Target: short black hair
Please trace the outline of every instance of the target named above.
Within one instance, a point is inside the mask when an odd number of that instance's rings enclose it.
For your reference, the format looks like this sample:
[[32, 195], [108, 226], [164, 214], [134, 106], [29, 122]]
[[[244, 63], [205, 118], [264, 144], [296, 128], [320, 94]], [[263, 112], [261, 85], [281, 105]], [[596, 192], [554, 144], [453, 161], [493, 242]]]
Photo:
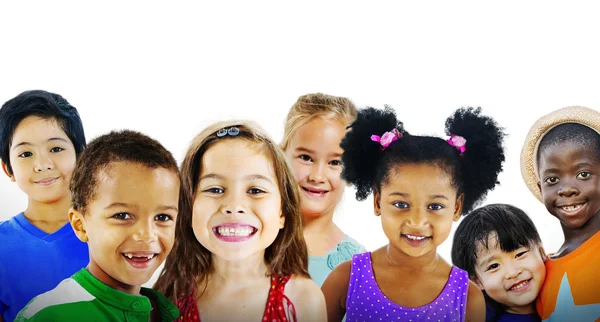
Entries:
[[4, 103], [0, 110], [0, 159], [6, 164], [8, 172], [12, 175], [13, 171], [10, 162], [9, 153], [13, 138], [14, 132], [22, 120], [30, 116], [36, 116], [45, 119], [52, 119], [56, 120], [73, 144], [77, 157], [82, 152], [86, 145], [86, 141], [82, 122], [76, 108], [60, 95], [42, 90], [31, 90], [22, 93]]
[[479, 244], [489, 250], [489, 237], [495, 233], [500, 249], [504, 252], [512, 252], [523, 246], [541, 245], [541, 238], [534, 224], [528, 215], [522, 210], [512, 205], [506, 204], [490, 204], [474, 210], [462, 220], [455, 232], [451, 253], [452, 261], [454, 265], [468, 272], [470, 278], [477, 278], [475, 267], [477, 260], [477, 251]]
[[[480, 245], [489, 250], [489, 237], [494, 234], [501, 251], [506, 252], [511, 252], [523, 247], [533, 247], [541, 244], [541, 239], [535, 225], [527, 214], [522, 210], [512, 205], [506, 204], [490, 204], [474, 210], [462, 220], [455, 232], [451, 252], [453, 265], [468, 272], [470, 280], [479, 280], [476, 272], [477, 250]], [[506, 306], [489, 297], [484, 290], [485, 300], [495, 313], [494, 321], [506, 311]]]
[[[443, 139], [438, 137], [411, 135], [405, 130], [402, 122], [397, 120], [394, 110], [387, 105], [383, 110], [370, 107], [359, 110], [356, 121], [351, 125], [351, 129], [341, 141], [343, 169], [341, 175], [344, 180], [354, 185], [357, 189], [356, 196], [357, 200], [363, 200], [375, 190], [380, 191], [382, 185], [387, 183], [391, 169], [401, 164], [426, 163], [439, 166], [450, 176], [452, 185], [457, 188], [457, 196], [464, 193], [463, 214], [467, 213], [498, 183], [497, 178], [502, 169], [505, 158], [502, 142], [505, 134], [492, 118], [481, 115], [481, 108], [461, 108], [455, 111], [453, 115], [446, 120], [445, 129], [448, 135], [459, 135], [466, 139], [466, 151], [462, 153]], [[371, 140], [371, 135], [380, 135], [395, 128], [403, 137], [392, 143], [385, 150], [381, 150], [381, 145]]]
[[98, 173], [108, 167], [114, 162], [129, 162], [142, 164], [150, 168], [165, 168], [179, 175], [179, 169], [173, 156], [161, 143], [139, 132], [128, 130], [121, 130], [102, 135], [92, 140], [77, 161], [70, 183], [70, 189], [72, 196], [72, 205], [75, 210], [84, 213], [89, 202], [94, 198], [98, 182]]
[[594, 152], [594, 154], [600, 161], [600, 134], [593, 129], [585, 125], [577, 123], [564, 123], [558, 125], [546, 133], [541, 140], [537, 151], [536, 162], [539, 164], [542, 151], [551, 146], [568, 142], [579, 145]]

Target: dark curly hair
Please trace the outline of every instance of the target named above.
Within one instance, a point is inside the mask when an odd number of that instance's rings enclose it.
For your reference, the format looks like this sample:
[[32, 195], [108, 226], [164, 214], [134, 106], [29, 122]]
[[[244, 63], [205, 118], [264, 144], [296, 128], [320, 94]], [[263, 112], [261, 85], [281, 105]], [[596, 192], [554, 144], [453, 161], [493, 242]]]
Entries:
[[70, 187], [73, 208], [85, 214], [89, 203], [95, 198], [97, 189], [100, 171], [106, 170], [113, 162], [128, 162], [137, 163], [153, 169], [162, 168], [170, 170], [179, 175], [179, 170], [176, 161], [170, 152], [159, 142], [139, 132], [130, 130], [120, 130], [99, 136], [90, 142], [77, 161], [71, 178]]
[[[462, 153], [443, 139], [438, 137], [412, 135], [407, 132], [391, 107], [387, 106], [382, 110], [369, 107], [359, 110], [356, 121], [351, 125], [351, 129], [342, 140], [341, 146], [344, 151], [342, 158], [343, 165], [342, 178], [356, 187], [356, 197], [360, 202], [376, 189], [378, 191], [388, 182], [390, 170], [401, 164], [427, 163], [439, 166], [450, 176], [452, 185], [457, 189], [457, 197], [464, 192], [463, 214], [467, 213], [475, 207], [498, 182], [497, 178], [502, 169], [502, 165], [505, 159], [503, 144], [504, 132], [492, 118], [481, 115], [481, 108], [460, 108], [446, 120], [445, 129], [446, 134], [460, 135], [466, 139], [466, 151]], [[371, 140], [371, 134], [381, 135], [393, 129], [399, 130], [403, 137], [389, 145], [385, 150], [381, 150], [381, 145]]]
[[539, 144], [536, 157], [537, 164], [539, 164], [541, 160], [541, 153], [549, 147], [568, 142], [576, 144], [592, 151], [596, 157], [600, 160], [600, 135], [593, 129], [584, 125], [576, 123], [563, 123], [553, 128], [544, 135]]

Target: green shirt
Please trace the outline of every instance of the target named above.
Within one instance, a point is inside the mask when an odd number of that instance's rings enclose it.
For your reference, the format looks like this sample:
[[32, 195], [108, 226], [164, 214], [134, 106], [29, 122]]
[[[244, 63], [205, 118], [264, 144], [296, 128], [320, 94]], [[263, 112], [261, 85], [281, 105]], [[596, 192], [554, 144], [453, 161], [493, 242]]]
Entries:
[[68, 322], [93, 321], [138, 321], [149, 322], [152, 308], [150, 298], [158, 304], [162, 322], [172, 322], [180, 315], [176, 306], [160, 293], [152, 289], [142, 288], [140, 293], [144, 296], [127, 294], [112, 288], [95, 278], [86, 269], [82, 269], [69, 278], [62, 281], [57, 287], [50, 291], [37, 296], [26, 305], [19, 313], [14, 321], [64, 321]]

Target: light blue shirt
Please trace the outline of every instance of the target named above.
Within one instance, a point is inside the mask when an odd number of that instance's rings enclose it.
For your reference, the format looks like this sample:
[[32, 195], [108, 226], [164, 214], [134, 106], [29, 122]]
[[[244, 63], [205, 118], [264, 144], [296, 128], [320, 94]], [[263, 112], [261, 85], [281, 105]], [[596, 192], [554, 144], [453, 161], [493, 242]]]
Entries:
[[319, 287], [321, 287], [326, 278], [335, 267], [344, 261], [351, 260], [354, 254], [366, 252], [365, 248], [355, 240], [347, 235], [346, 235], [344, 239], [335, 247], [329, 251], [326, 255], [320, 256], [309, 256], [309, 265], [308, 269], [311, 277]]

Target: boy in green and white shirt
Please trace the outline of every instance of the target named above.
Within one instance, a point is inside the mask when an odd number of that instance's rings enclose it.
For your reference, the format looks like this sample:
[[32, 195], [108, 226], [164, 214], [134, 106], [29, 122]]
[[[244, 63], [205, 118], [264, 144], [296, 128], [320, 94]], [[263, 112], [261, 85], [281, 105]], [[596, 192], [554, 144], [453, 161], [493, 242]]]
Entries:
[[173, 303], [155, 290], [140, 287], [148, 281], [170, 252], [174, 242], [175, 226], [178, 210], [180, 179], [177, 164], [171, 154], [158, 142], [140, 133], [129, 131], [119, 131], [101, 136], [92, 141], [81, 155], [74, 170], [70, 187], [73, 205], [69, 214], [70, 223], [79, 239], [88, 243], [90, 258], [89, 265], [61, 283], [54, 289], [38, 296], [20, 311], [15, 321], [157, 321], [172, 322], [179, 316], [179, 312]]

